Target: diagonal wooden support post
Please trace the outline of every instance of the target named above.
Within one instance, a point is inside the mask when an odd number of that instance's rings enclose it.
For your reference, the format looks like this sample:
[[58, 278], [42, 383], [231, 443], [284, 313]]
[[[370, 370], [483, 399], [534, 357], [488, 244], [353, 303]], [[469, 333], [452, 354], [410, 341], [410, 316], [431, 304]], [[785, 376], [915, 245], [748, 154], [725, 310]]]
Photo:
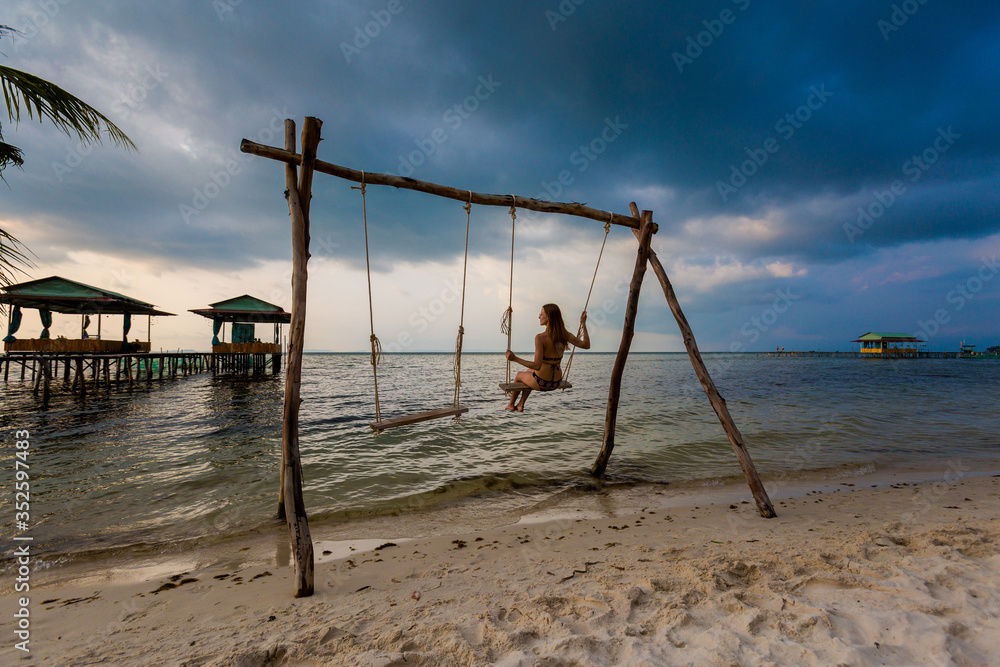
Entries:
[[[730, 441], [747, 481], [761, 516], [765, 518], [773, 518], [777, 515], [745, 445], [741, 434], [729, 412], [725, 400], [720, 394], [710, 376], [702, 358], [690, 326], [685, 317], [666, 273], [655, 252], [650, 248], [648, 260], [660, 283], [669, 306], [681, 332], [686, 349], [696, 374], [718, 417]], [[631, 206], [633, 215], [638, 215], [638, 210], [634, 202]]]

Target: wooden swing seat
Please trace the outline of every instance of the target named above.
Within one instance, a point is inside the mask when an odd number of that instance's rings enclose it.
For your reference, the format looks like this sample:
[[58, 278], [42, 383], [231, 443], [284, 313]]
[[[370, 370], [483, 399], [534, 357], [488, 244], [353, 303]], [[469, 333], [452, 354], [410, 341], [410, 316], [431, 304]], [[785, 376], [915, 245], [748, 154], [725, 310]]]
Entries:
[[[530, 389], [534, 391], [537, 391], [522, 382], [514, 382], [510, 383], [500, 383], [499, 386], [506, 394], [512, 391], [526, 390]], [[560, 380], [559, 385], [556, 389], [550, 391], [554, 391], [557, 389], [570, 389], [574, 386], [566, 380]]]
[[376, 432], [380, 432], [390, 428], [408, 425], [444, 417], [455, 416], [468, 412], [470, 410], [465, 407], [449, 407], [410, 415], [406, 415], [369, 423], [372, 430]]

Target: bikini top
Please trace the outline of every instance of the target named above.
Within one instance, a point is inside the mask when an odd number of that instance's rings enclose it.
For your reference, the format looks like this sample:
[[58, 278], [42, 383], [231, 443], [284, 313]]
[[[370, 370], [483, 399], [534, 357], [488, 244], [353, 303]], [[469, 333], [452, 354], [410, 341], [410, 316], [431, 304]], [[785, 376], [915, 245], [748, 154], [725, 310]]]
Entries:
[[543, 359], [542, 363], [553, 366], [558, 368], [561, 363], [562, 356], [554, 358], [544, 357], [543, 355]]

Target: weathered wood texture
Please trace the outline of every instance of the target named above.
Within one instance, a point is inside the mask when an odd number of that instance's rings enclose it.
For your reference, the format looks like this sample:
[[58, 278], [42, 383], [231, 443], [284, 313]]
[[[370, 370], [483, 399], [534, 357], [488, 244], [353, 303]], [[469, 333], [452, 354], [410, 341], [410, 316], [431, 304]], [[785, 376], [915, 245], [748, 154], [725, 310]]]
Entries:
[[651, 239], [655, 229], [651, 211], [642, 211], [641, 226], [637, 233], [639, 240], [639, 248], [626, 307], [622, 339], [612, 372], [608, 403], [606, 413], [604, 440], [600, 453], [592, 467], [591, 474], [597, 476], [604, 473], [614, 447], [616, 421], [623, 373], [634, 332], [634, 327], [637, 314], [640, 291], [650, 251]]
[[[88, 353], [104, 353], [111, 354], [120, 352], [122, 347], [122, 340], [77, 339], [52, 338], [48, 339], [19, 339], [4, 344], [4, 349], [11, 352]], [[130, 352], [150, 352], [150, 343], [137, 341], [128, 343]]]
[[703, 361], [691, 328], [683, 313], [678, 300], [666, 273], [655, 252], [650, 248], [648, 260], [660, 283], [669, 306], [681, 332], [685, 346], [695, 372], [719, 419], [729, 439], [749, 485], [761, 516], [772, 519], [776, 513], [752, 460], [746, 448], [741, 434], [729, 412], [725, 401], [714, 384]]
[[[343, 179], [370, 185], [382, 185], [423, 192], [476, 205], [502, 206], [548, 213], [566, 214], [606, 222], [635, 229], [639, 228], [639, 220], [633, 217], [592, 208], [576, 202], [568, 203], [552, 202], [507, 194], [485, 194], [472, 192], [468, 191], [410, 178], [374, 172], [365, 172], [316, 160], [314, 170]], [[302, 157], [293, 150], [284, 150], [243, 139], [241, 146], [242, 152], [281, 161], [291, 165], [301, 164]]]
[[308, 597], [314, 593], [314, 554], [302, 490], [302, 473], [298, 437], [302, 360], [306, 314], [306, 289], [309, 234], [308, 203], [312, 192], [300, 189], [300, 184], [311, 184], [315, 152], [320, 140], [321, 123], [318, 119], [307, 117], [302, 132], [303, 157], [301, 173], [297, 175], [294, 164], [286, 167], [287, 196], [292, 229], [293, 263], [291, 320], [289, 334], [289, 348], [284, 401], [282, 456], [283, 485], [285, 510], [293, 561], [294, 597]]
[[391, 428], [408, 425], [430, 420], [467, 413], [469, 409], [465, 407], [449, 407], [415, 414], [402, 416], [369, 423], [373, 431], [380, 432]]

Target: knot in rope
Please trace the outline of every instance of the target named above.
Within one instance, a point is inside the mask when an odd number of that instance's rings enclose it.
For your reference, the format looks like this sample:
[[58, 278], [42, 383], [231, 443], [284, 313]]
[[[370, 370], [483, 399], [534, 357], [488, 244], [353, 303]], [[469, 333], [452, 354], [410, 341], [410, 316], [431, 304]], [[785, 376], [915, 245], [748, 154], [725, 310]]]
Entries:
[[511, 332], [512, 307], [508, 307], [502, 316], [500, 329], [502, 334], [510, 334]]
[[380, 342], [377, 336], [373, 333], [370, 337], [371, 347], [371, 365], [376, 366], [382, 361], [382, 350]]

